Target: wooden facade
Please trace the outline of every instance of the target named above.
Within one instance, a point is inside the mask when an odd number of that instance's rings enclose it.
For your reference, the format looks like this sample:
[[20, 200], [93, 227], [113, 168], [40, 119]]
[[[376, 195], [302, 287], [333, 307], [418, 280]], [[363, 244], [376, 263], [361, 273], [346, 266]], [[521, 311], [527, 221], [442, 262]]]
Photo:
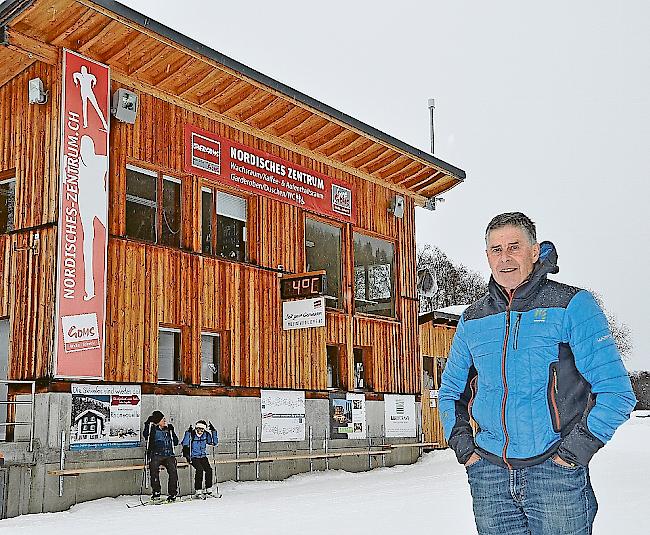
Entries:
[[[298, 98], [280, 85], [218, 54], [200, 54], [190, 41], [172, 33], [156, 33], [156, 25], [141, 25], [136, 15], [117, 3], [74, 0], [39, 0], [21, 9], [21, 2], [8, 2], [15, 10], [0, 14], [6, 46], [0, 46], [0, 172], [16, 172], [14, 230], [0, 236], [0, 317], [10, 318], [10, 379], [40, 379], [43, 388], [62, 388], [52, 378], [57, 238], [62, 48], [70, 49], [111, 66], [112, 91], [125, 86], [139, 95], [138, 117], [134, 126], [112, 120], [110, 134], [108, 250], [105, 381], [149, 385], [157, 392], [204, 394], [255, 392], [260, 388], [301, 389], [317, 393], [327, 391], [326, 344], [339, 346], [344, 388], [353, 390], [353, 348], [369, 349], [372, 391], [420, 394], [422, 373], [418, 336], [418, 307], [415, 270], [415, 207], [462, 181], [465, 173], [355, 121], [325, 109], [307, 97]], [[327, 310], [325, 327], [283, 332], [279, 272], [306, 272], [304, 225], [310, 212], [269, 198], [248, 194], [248, 261], [236, 262], [204, 254], [201, 248], [201, 187], [208, 186], [228, 192], [227, 186], [184, 172], [184, 127], [187, 123], [343, 182], [354, 191], [356, 222], [336, 224], [342, 228], [342, 303], [339, 310]], [[128, 164], [168, 174], [182, 180], [181, 229], [180, 247], [167, 247], [134, 240], [126, 236], [126, 169]], [[394, 243], [396, 315], [389, 319], [354, 312], [354, 267], [352, 241], [354, 231]], [[169, 325], [181, 331], [182, 359], [180, 385], [157, 385], [158, 329]], [[207, 389], [200, 385], [200, 340], [203, 331], [220, 333], [224, 342], [224, 386]], [[39, 76], [50, 93], [45, 105], [28, 104], [27, 81]], [[405, 197], [404, 217], [396, 218], [387, 208], [397, 193]]]

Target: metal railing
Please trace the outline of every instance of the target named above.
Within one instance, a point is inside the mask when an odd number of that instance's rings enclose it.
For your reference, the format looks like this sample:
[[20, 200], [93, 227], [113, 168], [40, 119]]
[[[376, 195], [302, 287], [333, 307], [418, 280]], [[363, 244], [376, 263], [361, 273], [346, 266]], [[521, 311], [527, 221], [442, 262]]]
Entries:
[[[0, 422], [0, 427], [7, 428], [17, 426], [29, 426], [29, 452], [33, 452], [34, 430], [35, 402], [36, 384], [34, 381], [16, 380], [4, 380], [0, 379], [0, 384], [5, 384], [9, 386], [16, 385], [30, 385], [31, 389], [29, 401], [16, 400], [0, 399], [0, 406], [7, 406], [30, 405], [30, 416], [28, 421], [12, 421]], [[4, 441], [6, 441], [6, 433], [5, 435]]]

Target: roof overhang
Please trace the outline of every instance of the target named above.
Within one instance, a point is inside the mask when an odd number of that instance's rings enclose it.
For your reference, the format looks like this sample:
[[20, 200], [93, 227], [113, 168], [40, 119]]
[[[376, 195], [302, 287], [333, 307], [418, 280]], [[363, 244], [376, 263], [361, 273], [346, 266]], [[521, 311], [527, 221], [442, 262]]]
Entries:
[[0, 29], [4, 47], [0, 47], [0, 86], [37, 60], [58, 65], [60, 51], [63, 47], [80, 52], [110, 66], [113, 79], [127, 87], [147, 92], [309, 157], [412, 197], [418, 205], [424, 206], [427, 200], [450, 189], [465, 179], [464, 171], [263, 74], [133, 10], [118, 2], [106, 0], [8, 0], [0, 4]]

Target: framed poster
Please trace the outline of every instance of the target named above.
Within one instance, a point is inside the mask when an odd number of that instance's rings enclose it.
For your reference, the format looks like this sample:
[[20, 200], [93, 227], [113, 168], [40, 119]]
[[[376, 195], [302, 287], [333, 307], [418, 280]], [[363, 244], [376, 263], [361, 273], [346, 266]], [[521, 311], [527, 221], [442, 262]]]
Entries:
[[100, 385], [72, 384], [72, 402], [70, 428], [70, 450], [138, 447], [140, 443], [141, 413], [141, 387], [137, 385]]
[[344, 394], [330, 394], [330, 438], [335, 439], [366, 439], [366, 431], [365, 394], [361, 393], [348, 393]]
[[385, 394], [384, 397], [385, 421], [385, 437], [415, 437], [417, 429], [415, 403], [415, 395]]

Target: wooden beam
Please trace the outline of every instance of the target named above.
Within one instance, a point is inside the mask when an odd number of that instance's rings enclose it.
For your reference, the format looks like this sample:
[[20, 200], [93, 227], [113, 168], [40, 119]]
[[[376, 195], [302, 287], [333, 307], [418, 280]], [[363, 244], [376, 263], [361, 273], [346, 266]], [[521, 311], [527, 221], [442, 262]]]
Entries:
[[170, 77], [173, 79], [174, 75], [188, 67], [194, 61], [194, 58], [185, 56], [180, 56], [177, 58], [170, 62], [168, 62], [166, 68], [162, 70], [159, 74], [152, 77], [152, 84], [156, 86]]
[[346, 160], [341, 157], [340, 159], [348, 164], [356, 167], [360, 167], [381, 157], [390, 150], [385, 145], [381, 145], [374, 142], [371, 146], [363, 152], [353, 156]]
[[21, 53], [31, 59], [43, 62], [52, 65], [58, 65], [58, 48], [40, 41], [16, 31], [12, 28], [7, 28], [7, 34], [8, 44], [6, 45], [8, 49]]
[[266, 93], [257, 103], [251, 104], [250, 108], [237, 114], [238, 120], [242, 122], [254, 122], [259, 115], [264, 113], [277, 104], [279, 100], [276, 96]]
[[436, 174], [435, 170], [424, 166], [421, 170], [414, 174], [403, 178], [396, 181], [397, 183], [406, 187], [406, 184], [413, 180], [416, 181], [425, 177], [430, 177]]
[[381, 178], [389, 181], [395, 183], [399, 183], [399, 181], [405, 177], [412, 176], [422, 168], [422, 165], [418, 162], [412, 161], [409, 163], [399, 171], [389, 173], [388, 170], [378, 174]]
[[350, 158], [356, 154], [362, 153], [367, 149], [371, 147], [375, 144], [373, 141], [366, 138], [362, 136], [360, 136], [347, 146], [342, 148], [335, 152], [329, 155], [330, 157], [343, 160], [344, 161]]
[[418, 189], [427, 184], [432, 184], [441, 178], [445, 176], [443, 173], [437, 172], [431, 172], [428, 176], [418, 177], [419, 178], [408, 182], [406, 187]]
[[51, 43], [56, 46], [59, 46], [63, 44], [67, 38], [84, 25], [94, 16], [97, 14], [94, 11], [87, 9], [80, 17], [75, 20], [64, 30], [51, 39]]
[[245, 86], [227, 97], [225, 94], [223, 99], [215, 99], [215, 108], [220, 113], [225, 113], [244, 101], [253, 94], [254, 94], [257, 88], [248, 84]]
[[348, 131], [346, 136], [339, 140], [335, 142], [331, 142], [319, 148], [320, 151], [327, 156], [330, 157], [335, 153], [341, 150], [350, 146], [350, 144], [359, 139], [361, 136], [354, 132]]
[[362, 167], [365, 171], [371, 174], [389, 165], [398, 158], [399, 158], [400, 154], [396, 153], [388, 148], [387, 148], [385, 152], [382, 156], [371, 161]]
[[319, 132], [328, 127], [331, 126], [331, 123], [325, 119], [319, 116], [314, 117], [320, 121], [314, 122], [314, 124], [308, 128], [301, 132], [293, 135], [291, 139], [295, 144], [300, 144], [304, 141], [308, 143], [308, 139], [315, 135]]
[[239, 118], [240, 113], [251, 108], [255, 104], [266, 95], [258, 88], [253, 88], [253, 92], [244, 99], [237, 103], [227, 110], [228, 116], [235, 118]]
[[118, 29], [115, 27], [122, 27], [115, 21], [111, 20], [92, 37], [76, 48], [80, 53], [84, 53], [89, 50], [92, 46], [112, 31]]
[[279, 136], [283, 136], [298, 128], [311, 118], [313, 115], [308, 111], [298, 107], [296, 107], [284, 118], [284, 122], [273, 127], [273, 134]]
[[225, 91], [231, 87], [237, 84], [240, 80], [236, 78], [226, 74], [223, 78], [218, 81], [211, 89], [200, 95], [197, 95], [197, 101], [199, 105], [204, 105], [220, 95]]
[[273, 109], [273, 112], [268, 114], [265, 118], [256, 121], [251, 123], [258, 129], [263, 130], [277, 121], [286, 115], [293, 107], [293, 105], [285, 101], [278, 101], [278, 105], [269, 110]]
[[166, 47], [161, 43], [154, 43], [149, 50], [138, 50], [141, 61], [139, 63], [129, 63], [127, 72], [131, 75], [135, 75], [145, 70], [160, 61], [165, 59], [170, 55], [174, 53], [175, 51]]

